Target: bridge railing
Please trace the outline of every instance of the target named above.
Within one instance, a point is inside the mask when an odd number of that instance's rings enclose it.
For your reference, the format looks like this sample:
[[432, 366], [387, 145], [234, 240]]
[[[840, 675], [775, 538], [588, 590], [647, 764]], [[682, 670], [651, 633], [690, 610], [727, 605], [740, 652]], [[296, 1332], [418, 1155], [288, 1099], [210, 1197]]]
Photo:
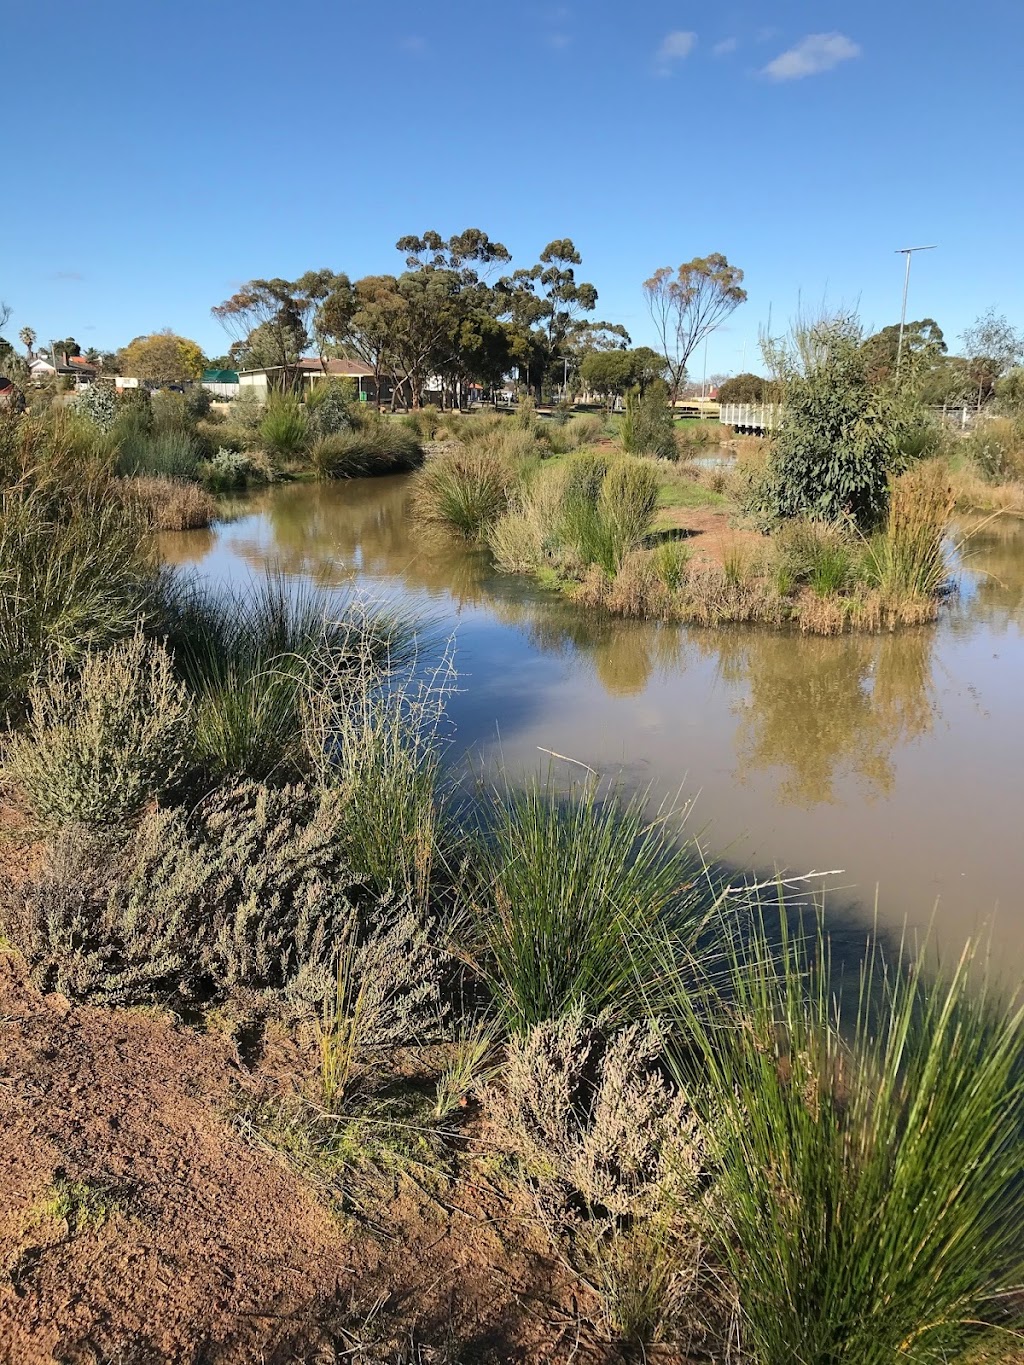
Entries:
[[735, 427], [738, 431], [763, 432], [772, 430], [776, 422], [777, 408], [775, 404], [726, 403], [721, 405], [720, 414], [721, 423]]

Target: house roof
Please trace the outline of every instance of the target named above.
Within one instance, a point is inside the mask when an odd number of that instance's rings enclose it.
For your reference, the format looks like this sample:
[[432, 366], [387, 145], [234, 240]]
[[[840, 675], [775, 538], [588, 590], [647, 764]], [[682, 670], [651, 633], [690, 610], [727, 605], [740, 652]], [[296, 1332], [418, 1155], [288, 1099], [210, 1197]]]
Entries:
[[316, 357], [300, 359], [296, 367], [306, 372], [318, 373], [325, 372], [329, 375], [341, 377], [372, 377], [374, 372], [372, 367], [362, 360], [345, 358], [337, 359], [328, 359], [325, 363]]
[[[338, 377], [372, 377], [374, 372], [371, 366], [358, 359], [329, 359], [325, 363], [315, 357], [303, 357], [290, 368], [301, 373], [323, 373]], [[275, 373], [287, 368], [281, 365], [242, 369], [238, 374], [266, 374]]]

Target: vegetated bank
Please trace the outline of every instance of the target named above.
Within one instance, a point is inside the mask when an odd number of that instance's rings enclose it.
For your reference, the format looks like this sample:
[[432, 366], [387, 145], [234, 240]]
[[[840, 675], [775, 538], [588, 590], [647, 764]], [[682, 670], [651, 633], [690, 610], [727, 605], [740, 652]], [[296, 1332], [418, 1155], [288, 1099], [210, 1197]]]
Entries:
[[[849, 629], [881, 630], [933, 620], [951, 584], [945, 543], [956, 506], [1013, 510], [1024, 486], [1005, 477], [1014, 467], [1014, 419], [988, 421], [966, 442], [943, 431], [908, 379], [901, 388], [871, 382], [858, 327], [850, 319], [825, 319], [799, 328], [791, 342], [766, 346], [783, 400], [781, 424], [766, 442], [743, 442], [732, 468], [697, 463], [711, 428], [675, 426], [656, 383], [629, 401], [624, 417], [574, 442], [525, 411], [516, 443], [495, 423], [467, 426], [459, 442], [420, 475], [420, 514], [488, 545], [499, 570], [532, 575], [571, 594], [580, 603], [625, 615], [709, 625], [747, 621], [829, 635]], [[574, 418], [561, 429], [582, 432]]]
[[25, 419], [0, 418], [0, 697], [7, 820], [0, 908], [3, 1132], [1, 1333], [21, 1361], [125, 1356], [177, 1360], [599, 1359], [657, 1349], [662, 1358], [827, 1362], [996, 1358], [1021, 1322], [1022, 1200], [1017, 1143], [1023, 1114], [1020, 1015], [969, 979], [967, 960], [935, 985], [919, 963], [886, 963], [870, 951], [857, 1021], [838, 1017], [818, 920], [800, 932], [754, 889], [725, 885], [694, 843], [613, 789], [536, 781], [467, 799], [441, 762], [448, 662], [417, 662], [413, 624], [270, 581], [225, 600], [155, 564], [146, 516], [118, 495], [106, 460]]
[[248, 393], [228, 403], [214, 404], [208, 391], [197, 385], [185, 390], [134, 388], [117, 394], [111, 386], [94, 385], [64, 404], [48, 391], [33, 391], [22, 440], [57, 445], [115, 476], [109, 492], [138, 508], [154, 531], [203, 528], [223, 513], [216, 497], [287, 479], [361, 477], [411, 470], [422, 461], [423, 451], [416, 429], [358, 403], [351, 382], [327, 379], [300, 392], [271, 393], [265, 402]]

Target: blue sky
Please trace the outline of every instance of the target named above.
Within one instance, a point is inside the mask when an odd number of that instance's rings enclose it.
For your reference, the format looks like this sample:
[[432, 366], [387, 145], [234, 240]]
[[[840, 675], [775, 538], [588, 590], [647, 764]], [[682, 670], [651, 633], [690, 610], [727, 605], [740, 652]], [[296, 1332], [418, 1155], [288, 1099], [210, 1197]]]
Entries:
[[939, 244], [913, 264], [909, 316], [935, 316], [951, 340], [989, 305], [1024, 326], [1024, 293], [1018, 255], [1024, 195], [1019, 173], [1024, 107], [1024, 7], [1019, 0], [978, 0], [969, 7], [912, 0], [779, 0], [711, 6], [648, 0], [484, 6], [469, 0], [374, 5], [337, 0], [292, 7], [261, 0], [97, 1], [87, 15], [9, 2], [2, 7], [8, 159], [0, 224], [0, 297], [14, 308], [9, 338], [23, 325], [106, 349], [166, 325], [221, 353], [228, 341], [208, 311], [247, 279], [328, 266], [355, 275], [401, 268], [393, 243], [403, 233], [483, 227], [527, 266], [549, 239], [571, 235], [600, 294], [599, 315], [626, 323], [637, 343], [653, 341], [639, 285], [655, 268], [719, 250], [744, 269], [750, 300], [709, 344], [709, 370], [731, 372], [754, 365], [759, 324], [783, 324], [802, 301], [857, 305], [871, 327], [899, 320], [903, 245]]

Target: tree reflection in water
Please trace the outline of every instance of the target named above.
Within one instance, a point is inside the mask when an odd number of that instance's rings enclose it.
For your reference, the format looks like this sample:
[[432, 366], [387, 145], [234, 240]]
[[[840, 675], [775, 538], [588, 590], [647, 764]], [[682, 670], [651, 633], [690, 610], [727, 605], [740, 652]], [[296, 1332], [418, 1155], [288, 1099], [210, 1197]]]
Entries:
[[704, 651], [717, 653], [719, 673], [726, 680], [745, 689], [747, 695], [736, 706], [738, 722], [735, 741], [741, 781], [748, 770], [780, 769], [778, 799], [804, 807], [835, 801], [835, 783], [847, 775], [859, 779], [867, 798], [890, 794], [894, 780], [893, 749], [930, 731], [937, 706], [932, 677], [933, 628], [928, 627], [886, 636], [852, 635], [835, 638], [802, 637], [754, 629], [716, 632], [694, 642]]

